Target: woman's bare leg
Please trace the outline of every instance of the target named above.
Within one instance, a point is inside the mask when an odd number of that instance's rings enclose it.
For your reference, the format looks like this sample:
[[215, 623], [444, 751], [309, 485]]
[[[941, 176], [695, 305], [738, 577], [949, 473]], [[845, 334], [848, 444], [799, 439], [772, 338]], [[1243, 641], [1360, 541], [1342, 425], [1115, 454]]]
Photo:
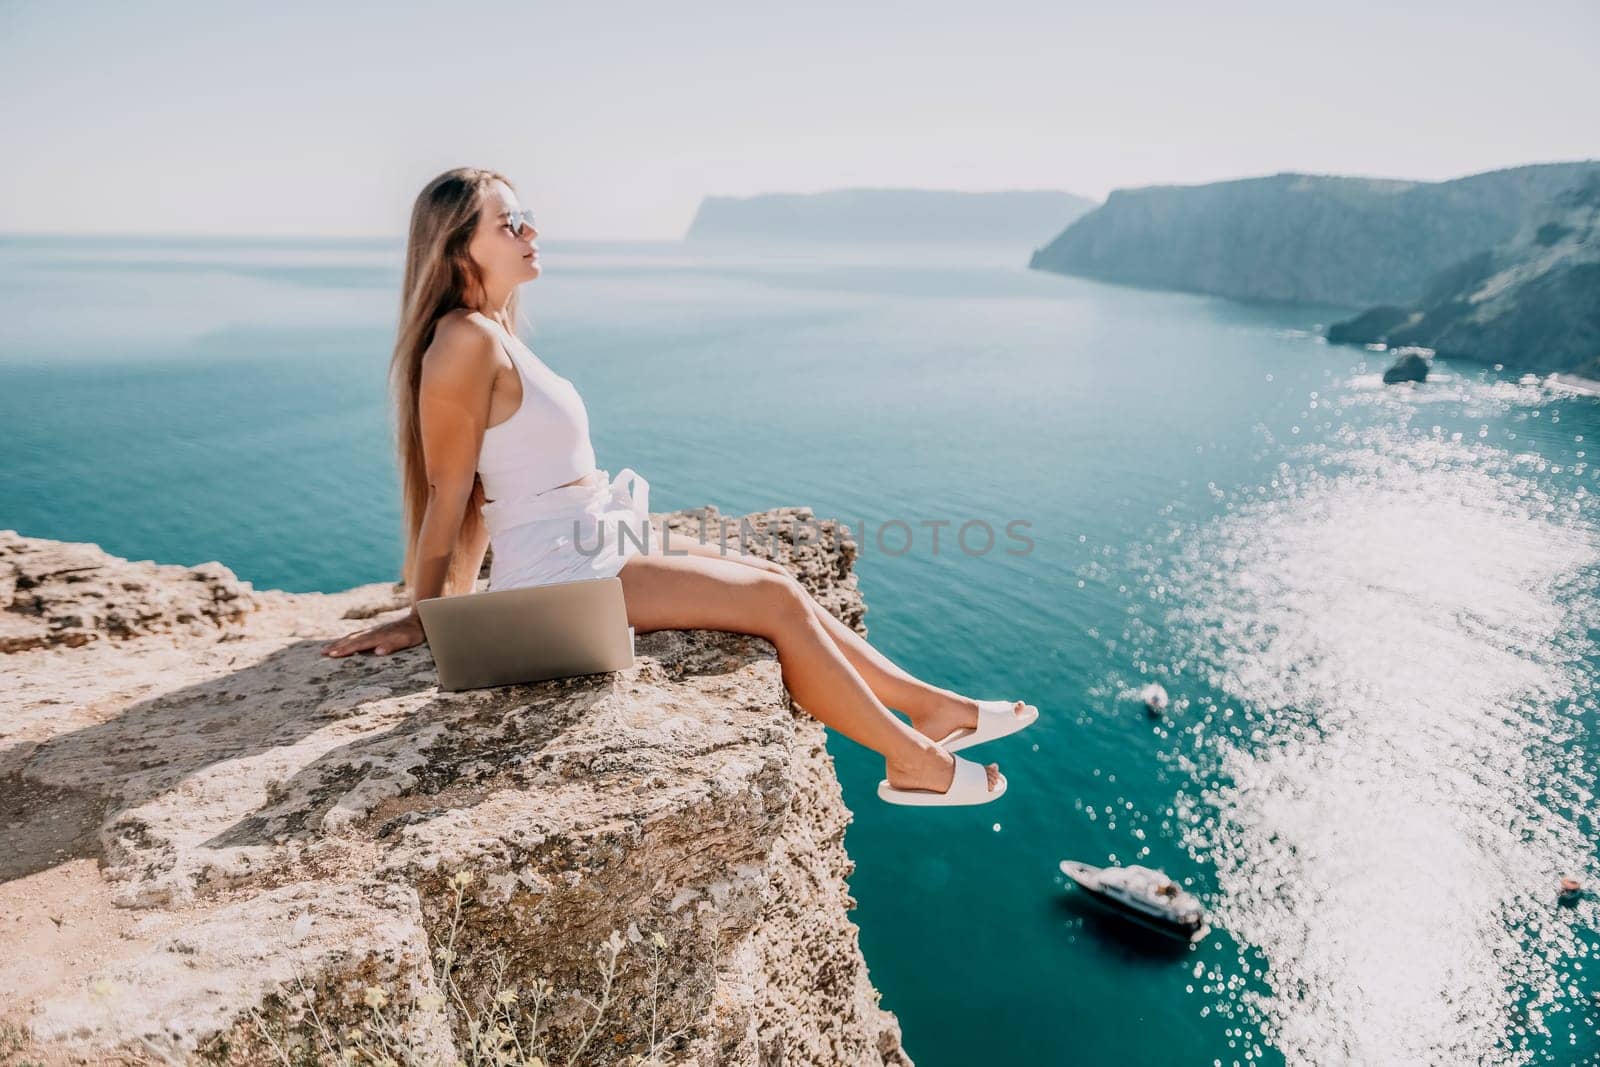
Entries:
[[[850, 627], [838, 619], [808, 594], [810, 606], [834, 643], [881, 702], [906, 714], [917, 731], [935, 740], [943, 739], [956, 730], [976, 727], [979, 702], [918, 678], [901, 668]], [[674, 554], [680, 550], [697, 557], [729, 560], [764, 571], [793, 577], [782, 565], [755, 555], [741, 553], [731, 546], [725, 552], [717, 545], [686, 537], [668, 545]], [[1027, 705], [1019, 700], [1013, 704], [1013, 712], [1022, 716]]]
[[[915, 677], [890, 660], [853, 629], [838, 619], [808, 594], [811, 606], [834, 642], [883, 703], [906, 713], [917, 731], [935, 740], [941, 740], [957, 730], [974, 728], [978, 720], [978, 702]], [[1025, 713], [1026, 703], [1020, 700], [1013, 703], [1013, 712], [1020, 716]]]
[[[706, 629], [753, 634], [768, 639], [777, 650], [783, 679], [796, 703], [825, 724], [885, 756], [890, 784], [898, 788], [947, 791], [954, 772], [954, 760], [930, 739], [898, 719], [880, 701], [835, 644], [811, 607], [812, 599], [792, 576], [774, 573], [728, 560], [695, 555], [642, 554], [629, 557], [620, 572], [629, 624], [639, 633], [663, 629]], [[990, 789], [999, 783], [998, 767], [987, 764]]]

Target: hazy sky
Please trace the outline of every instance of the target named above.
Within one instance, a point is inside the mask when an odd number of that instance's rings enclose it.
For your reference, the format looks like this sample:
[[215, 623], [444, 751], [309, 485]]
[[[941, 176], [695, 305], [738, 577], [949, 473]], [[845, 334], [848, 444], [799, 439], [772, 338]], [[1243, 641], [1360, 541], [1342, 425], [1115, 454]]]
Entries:
[[1195, 182], [1292, 170], [1438, 179], [1523, 162], [1600, 157], [1600, 2], [1420, 2], [1396, 12], [1392, 3], [1103, 2], [743, 2], [390, 4], [318, 3], [102, 3], [0, 0], [0, 231], [402, 234], [415, 192], [439, 170], [470, 163], [508, 172], [549, 238], [678, 238], [702, 197], [873, 185], [955, 189], [1060, 188], [1099, 198], [1115, 186]]

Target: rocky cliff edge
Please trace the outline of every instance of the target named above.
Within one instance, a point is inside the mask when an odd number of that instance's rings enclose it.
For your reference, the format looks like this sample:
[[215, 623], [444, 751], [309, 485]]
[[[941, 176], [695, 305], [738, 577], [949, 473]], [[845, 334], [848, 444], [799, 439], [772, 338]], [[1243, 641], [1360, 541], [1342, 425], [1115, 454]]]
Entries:
[[[907, 1064], [896, 1019], [878, 1006], [848, 913], [845, 810], [821, 726], [791, 705], [771, 644], [756, 637], [708, 631], [662, 631], [639, 636], [636, 665], [623, 672], [461, 693], [442, 693], [426, 646], [382, 657], [323, 658], [324, 642], [405, 605], [402, 589], [384, 582], [327, 595], [254, 590], [218, 562], [186, 567], [116, 559], [97, 547], [0, 533], [0, 1027], [0, 1048], [35, 1063], [278, 1062], [316, 1050], [309, 1014], [336, 1035], [372, 1019], [375, 994], [423, 1063], [469, 1058], [466, 1018], [442, 993], [442, 959], [464, 990], [508, 989], [518, 1008], [548, 982], [538, 1026], [555, 1064], [593, 1027], [581, 1063], [618, 1063], [651, 1051], [666, 1064]], [[864, 631], [848, 533], [827, 522], [817, 544], [785, 539], [786, 519], [812, 517], [808, 508], [748, 515], [756, 530], [773, 530], [774, 554], [839, 618]], [[582, 997], [599, 1002], [608, 940], [616, 959], [613, 988], [600, 1022]], [[669, 515], [666, 525], [685, 533], [716, 509]]]

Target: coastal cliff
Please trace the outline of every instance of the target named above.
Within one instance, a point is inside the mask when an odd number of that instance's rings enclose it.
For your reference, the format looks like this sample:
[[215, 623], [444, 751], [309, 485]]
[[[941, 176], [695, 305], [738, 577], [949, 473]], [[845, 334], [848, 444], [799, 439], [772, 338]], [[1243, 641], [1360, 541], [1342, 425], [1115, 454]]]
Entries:
[[[449, 988], [509, 990], [506, 1005], [521, 1012], [545, 988], [537, 1032], [559, 1064], [588, 1032], [582, 1063], [767, 1064], [908, 1064], [895, 1017], [879, 1008], [851, 921], [843, 833], [849, 820], [819, 723], [792, 707], [771, 645], [760, 638], [704, 630], [640, 634], [635, 666], [622, 672], [460, 693], [440, 692], [428, 648], [335, 660], [319, 655], [324, 642], [406, 606], [402, 589], [384, 582], [327, 595], [255, 590], [218, 562], [189, 567], [120, 560], [91, 545], [0, 535], [0, 990], [0, 1050], [39, 1063], [277, 1062], [318, 1049], [316, 1032], [346, 1033], [378, 1016], [395, 1021], [420, 1063], [466, 1060], [472, 1033]], [[837, 616], [864, 633], [852, 542], [829, 522], [820, 541], [790, 541], [785, 521], [810, 509], [780, 509], [747, 517], [757, 530], [773, 529], [773, 553]], [[712, 508], [665, 516], [676, 536], [689, 537]]]
[[1543, 203], [1600, 170], [1600, 162], [1576, 162], [1516, 167], [1438, 183], [1291, 173], [1193, 186], [1160, 186], [1113, 191], [1103, 206], [1077, 220], [1031, 257], [1031, 268], [1134, 285], [1208, 293], [1234, 298], [1338, 304], [1353, 307], [1410, 303], [1422, 298], [1439, 272], [1514, 237]]
[[1598, 173], [1582, 186], [1558, 195], [1511, 241], [1463, 261], [1436, 278], [1429, 294], [1411, 307], [1380, 306], [1329, 328], [1327, 338], [1334, 343], [1382, 344], [1428, 348], [1443, 356], [1485, 362], [1507, 362], [1535, 372], [1568, 372], [1589, 379], [1600, 378], [1600, 177]]

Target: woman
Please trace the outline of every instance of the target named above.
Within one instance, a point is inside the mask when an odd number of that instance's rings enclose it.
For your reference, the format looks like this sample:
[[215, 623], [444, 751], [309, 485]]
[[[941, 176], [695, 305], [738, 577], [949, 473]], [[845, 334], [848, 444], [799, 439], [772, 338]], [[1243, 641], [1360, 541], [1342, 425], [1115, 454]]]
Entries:
[[[994, 763], [981, 767], [952, 753], [1022, 728], [1037, 718], [1037, 709], [1022, 702], [976, 701], [919, 680], [899, 668], [823, 608], [782, 565], [699, 542], [673, 545], [670, 556], [648, 530], [647, 482], [626, 468], [615, 480], [596, 468], [584, 405], [570, 382], [554, 373], [517, 339], [518, 287], [541, 274], [534, 224], [505, 176], [478, 168], [457, 168], [431, 181], [414, 204], [407, 248], [401, 321], [391, 369], [396, 392], [406, 539], [404, 574], [414, 604], [421, 599], [472, 592], [487, 545], [492, 542], [491, 589], [616, 574], [622, 583], [628, 622], [639, 633], [662, 629], [711, 629], [760, 635], [777, 648], [783, 679], [796, 703], [819, 720], [886, 757], [887, 773], [878, 795], [902, 804], [975, 804], [998, 799], [1007, 784]], [[426, 639], [414, 607], [407, 615], [330, 642], [322, 652], [337, 657], [369, 649], [383, 656]], [[599, 550], [591, 550], [608, 525], [629, 526]], [[909, 715], [910, 726], [888, 710], [888, 704]]]

